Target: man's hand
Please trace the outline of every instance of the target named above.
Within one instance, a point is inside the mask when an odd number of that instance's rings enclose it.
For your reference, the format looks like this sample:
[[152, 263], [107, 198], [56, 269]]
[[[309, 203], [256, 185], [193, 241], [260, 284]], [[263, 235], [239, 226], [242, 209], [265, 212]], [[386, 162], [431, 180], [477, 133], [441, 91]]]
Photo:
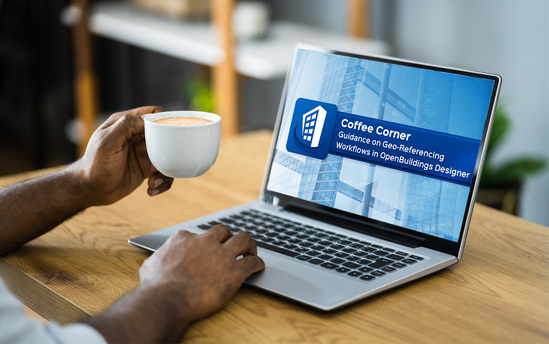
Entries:
[[88, 323], [97, 329], [108, 342], [178, 342], [185, 329], [194, 321], [205, 317], [220, 309], [235, 293], [248, 276], [264, 268], [265, 264], [257, 255], [256, 245], [247, 233], [239, 233], [233, 236], [226, 226], [218, 225], [199, 236], [185, 231], [181, 231], [173, 235], [150, 257], [145, 261], [140, 270], [141, 286], [119, 301], [103, 314], [89, 320]]
[[222, 225], [217, 225], [200, 236], [183, 230], [171, 236], [150, 258], [145, 261], [140, 270], [141, 282], [143, 286], [152, 285], [170, 286], [176, 294], [181, 305], [186, 305], [185, 312], [193, 321], [204, 317], [218, 310], [233, 296], [244, 281], [250, 274], [262, 270], [266, 265], [257, 255], [256, 245], [248, 234], [241, 232], [233, 236], [227, 227]]
[[114, 114], [95, 131], [89, 143], [84, 157], [64, 170], [12, 185], [0, 190], [0, 214], [2, 218], [2, 229], [0, 233], [0, 256], [45, 233], [69, 218], [91, 206], [111, 204], [129, 194], [142, 183], [145, 178], [149, 178], [148, 194], [152, 196], [170, 189], [173, 179], [160, 174], [152, 165], [147, 154], [144, 137], [144, 122], [141, 116], [162, 110], [160, 107], [149, 106]]
[[148, 185], [148, 194], [152, 196], [164, 192], [171, 187], [173, 179], [163, 175], [155, 169], [149, 159], [146, 149], [144, 134], [144, 122], [141, 116], [151, 113], [162, 111], [162, 108], [154, 106], [148, 106], [113, 114], [93, 134], [87, 147], [84, 157], [69, 168], [78, 170], [84, 188], [88, 194], [91, 205], [105, 205], [113, 203], [129, 194], [142, 183], [145, 178], [149, 178]]

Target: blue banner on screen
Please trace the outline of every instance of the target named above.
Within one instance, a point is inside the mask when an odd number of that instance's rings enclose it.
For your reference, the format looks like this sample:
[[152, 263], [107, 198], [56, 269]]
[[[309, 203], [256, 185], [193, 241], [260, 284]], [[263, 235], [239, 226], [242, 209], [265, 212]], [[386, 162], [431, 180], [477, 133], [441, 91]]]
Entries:
[[325, 159], [329, 153], [376, 164], [389, 166], [397, 169], [430, 176], [440, 179], [462, 184], [471, 184], [479, 148], [480, 141], [458, 136], [346, 113], [337, 111], [336, 105], [300, 98], [296, 102], [286, 147], [288, 151], [319, 159]]

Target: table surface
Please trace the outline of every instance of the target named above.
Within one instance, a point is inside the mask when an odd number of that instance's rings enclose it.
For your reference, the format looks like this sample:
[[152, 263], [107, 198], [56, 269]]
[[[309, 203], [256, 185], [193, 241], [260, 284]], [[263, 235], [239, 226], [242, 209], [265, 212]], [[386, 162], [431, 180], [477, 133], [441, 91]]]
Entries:
[[[476, 204], [463, 259], [460, 263], [435, 274], [366, 300], [339, 311], [322, 313], [246, 286], [218, 313], [194, 324], [187, 330], [183, 340], [194, 343], [400, 343], [404, 342], [441, 343], [465, 342], [530, 343], [549, 343], [549, 270], [548, 265], [549, 229], [481, 205]], [[176, 180], [169, 192], [152, 198], [147, 196], [145, 183], [129, 196], [113, 205], [91, 208], [60, 225], [54, 230], [0, 259], [0, 274], [26, 305], [47, 319], [68, 323], [99, 313], [138, 285], [138, 270], [148, 253], [127, 243], [130, 238], [256, 199], [259, 194], [272, 134], [266, 130], [222, 139], [219, 157], [214, 167], [202, 177], [186, 180]], [[43, 170], [0, 178], [0, 188], [52, 170]]]

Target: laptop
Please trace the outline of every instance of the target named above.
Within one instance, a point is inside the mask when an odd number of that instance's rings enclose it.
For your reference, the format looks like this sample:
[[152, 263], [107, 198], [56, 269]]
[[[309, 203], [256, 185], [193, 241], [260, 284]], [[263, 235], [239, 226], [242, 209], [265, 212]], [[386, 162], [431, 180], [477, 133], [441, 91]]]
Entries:
[[443, 269], [461, 261], [502, 78], [495, 75], [432, 65], [387, 57], [363, 55], [299, 42], [295, 49], [284, 87], [262, 189], [258, 200], [128, 240], [132, 244], [151, 251], [158, 249], [170, 235], [182, 229], [200, 234], [218, 223], [227, 225], [233, 232], [246, 231], [253, 237], [267, 268], [247, 278], [244, 283], [321, 310], [334, 310]]

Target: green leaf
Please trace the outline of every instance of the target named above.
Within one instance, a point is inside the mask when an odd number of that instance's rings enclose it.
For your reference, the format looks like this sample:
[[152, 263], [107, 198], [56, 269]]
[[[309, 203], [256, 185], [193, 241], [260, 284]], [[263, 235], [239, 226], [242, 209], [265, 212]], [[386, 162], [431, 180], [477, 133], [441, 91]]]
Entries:
[[488, 146], [487, 154], [486, 159], [486, 165], [490, 164], [492, 154], [499, 146], [503, 140], [509, 132], [511, 125], [508, 114], [507, 113], [503, 106], [499, 105], [496, 109], [496, 111], [493, 122], [492, 129]]
[[481, 182], [481, 187], [489, 188], [514, 185], [522, 184], [528, 176], [540, 172], [546, 167], [547, 163], [546, 159], [539, 157], [530, 157], [526, 158], [519, 158], [507, 163], [506, 163], [496, 170], [492, 170], [488, 169], [485, 174], [483, 171]]

